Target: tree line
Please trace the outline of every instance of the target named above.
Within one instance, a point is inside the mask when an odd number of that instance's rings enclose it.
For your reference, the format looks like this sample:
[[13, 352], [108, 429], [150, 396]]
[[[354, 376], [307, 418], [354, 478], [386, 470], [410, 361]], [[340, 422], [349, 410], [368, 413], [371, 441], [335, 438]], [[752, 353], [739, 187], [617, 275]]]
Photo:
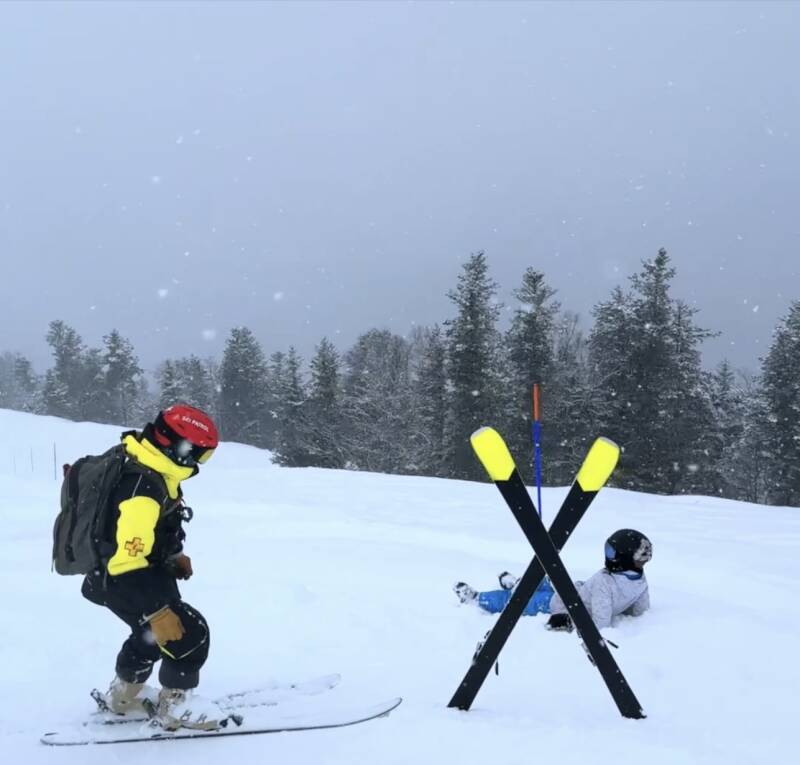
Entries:
[[694, 309], [669, 293], [675, 270], [663, 248], [622, 286], [593, 308], [593, 326], [585, 335], [575, 314], [562, 309], [543, 273], [529, 267], [515, 292], [508, 328], [499, 329], [502, 307], [483, 251], [468, 257], [449, 296], [453, 314], [440, 325], [416, 328], [406, 337], [381, 329], [369, 329], [344, 353], [323, 337], [307, 365], [294, 348], [267, 355], [253, 332], [244, 326], [231, 330], [221, 361], [193, 356], [165, 360], [157, 369], [154, 390], [148, 385], [131, 343], [114, 330], [103, 338], [103, 348], [88, 348], [74, 328], [53, 320], [46, 336], [54, 362], [43, 376], [37, 376], [24, 355], [0, 354], [0, 406], [71, 419], [134, 425], [150, 419], [155, 408], [183, 401], [207, 410], [219, 423], [223, 438], [270, 449], [277, 464], [483, 480], [485, 476], [470, 450], [469, 435], [481, 425], [491, 424], [504, 434], [525, 478], [532, 479], [530, 394], [533, 382], [541, 384], [545, 414], [543, 432], [544, 482], [555, 486], [570, 483], [590, 443], [601, 433], [621, 444], [623, 452], [613, 485], [653, 493], [711, 495], [773, 504], [800, 505], [800, 301], [793, 302], [775, 330], [772, 343], [757, 376], [737, 375], [726, 361], [710, 372], [702, 368], [700, 346], [713, 333], [696, 325]]

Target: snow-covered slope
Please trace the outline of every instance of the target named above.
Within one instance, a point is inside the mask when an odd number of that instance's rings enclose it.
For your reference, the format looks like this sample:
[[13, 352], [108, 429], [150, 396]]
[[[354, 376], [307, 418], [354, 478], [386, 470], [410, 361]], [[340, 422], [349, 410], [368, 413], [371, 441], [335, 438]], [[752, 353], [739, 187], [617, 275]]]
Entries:
[[[187, 545], [196, 576], [182, 587], [184, 598], [205, 613], [212, 627], [212, 648], [201, 688], [210, 695], [271, 679], [297, 679], [340, 671], [345, 680], [317, 704], [372, 702], [402, 694], [405, 703], [390, 717], [347, 729], [232, 739], [54, 750], [39, 745], [38, 735], [62, 722], [81, 720], [93, 707], [87, 691], [108, 683], [126, 627], [79, 596], [80, 580], [50, 573], [51, 525], [57, 509], [59, 481], [53, 475], [53, 444], [59, 464], [115, 443], [120, 429], [0, 411], [0, 582], [0, 674], [4, 699], [0, 720], [4, 762], [133, 762], [166, 754], [173, 763], [253, 762], [333, 763], [557, 763], [563, 765], [628, 761], [656, 764], [794, 762], [796, 755], [796, 689], [800, 687], [798, 591], [800, 587], [800, 511], [695, 497], [667, 498], [610, 490], [602, 492], [564, 552], [572, 575], [583, 578], [601, 566], [602, 542], [612, 530], [626, 525], [644, 530], [654, 542], [655, 556], [648, 569], [653, 607], [643, 618], [626, 620], [610, 632], [620, 648], [615, 655], [649, 716], [645, 721], [622, 720], [595, 669], [586, 660], [575, 636], [545, 632], [542, 617], [523, 619], [501, 657], [499, 677], [491, 675], [469, 714], [446, 708], [477, 644], [495, 618], [457, 604], [450, 585], [461, 578], [479, 587], [495, 587], [496, 573], [507, 568], [521, 573], [532, 553], [492, 485], [323, 470], [277, 468], [260, 450], [228, 443], [185, 489], [195, 513]], [[544, 490], [544, 517], [550, 520], [566, 489]]]

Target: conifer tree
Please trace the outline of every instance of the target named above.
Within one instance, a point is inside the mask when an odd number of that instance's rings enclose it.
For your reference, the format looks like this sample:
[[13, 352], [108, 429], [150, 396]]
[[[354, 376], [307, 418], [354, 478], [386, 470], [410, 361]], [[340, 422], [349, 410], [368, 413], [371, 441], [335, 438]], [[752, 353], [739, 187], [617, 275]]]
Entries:
[[489, 276], [486, 258], [482, 251], [472, 255], [464, 265], [456, 288], [447, 295], [457, 308], [456, 317], [446, 322], [446, 330], [449, 386], [450, 390], [450, 416], [448, 424], [448, 446], [452, 459], [450, 473], [452, 477], [475, 480], [485, 480], [485, 473], [473, 455], [469, 437], [478, 428], [496, 421], [499, 410], [499, 393], [501, 389], [498, 370], [499, 333], [496, 327], [500, 308], [495, 302], [496, 284]]
[[710, 403], [699, 361], [698, 345], [710, 333], [695, 326], [693, 319], [694, 311], [670, 297], [669, 286], [675, 273], [663, 247], [652, 261], [644, 261], [641, 272], [632, 276], [630, 294], [615, 289], [611, 299], [595, 308], [595, 322], [590, 339], [591, 368], [602, 402], [600, 424], [604, 433], [620, 443], [624, 453], [614, 477], [617, 483], [630, 488], [666, 493], [695, 490], [708, 483], [705, 435], [711, 423]]
[[277, 401], [273, 403], [278, 416], [274, 457], [275, 463], [290, 467], [304, 467], [315, 464], [306, 443], [306, 439], [309, 429], [307, 414], [308, 405], [307, 394], [302, 374], [302, 362], [295, 348], [291, 347], [285, 357], [273, 358], [272, 377], [275, 388]]
[[543, 483], [563, 486], [571, 483], [590, 445], [601, 431], [598, 424], [601, 418], [601, 406], [600, 396], [588, 366], [588, 344], [579, 327], [579, 320], [576, 314], [566, 313], [558, 319], [555, 330], [554, 352], [549, 383], [543, 386], [540, 392], [540, 401], [543, 419], [542, 437], [543, 467]]
[[409, 443], [411, 472], [433, 476], [445, 476], [450, 459], [446, 437], [446, 428], [448, 408], [446, 365], [446, 349], [441, 328], [437, 325], [419, 333], [414, 344], [417, 349], [412, 376], [411, 433]]
[[520, 455], [518, 467], [526, 479], [533, 475], [531, 460], [521, 459], [521, 455], [531, 454], [532, 448], [531, 417], [531, 396], [533, 384], [538, 383], [544, 391], [549, 388], [554, 372], [554, 336], [560, 304], [553, 300], [556, 291], [548, 286], [541, 272], [528, 268], [524, 273], [521, 287], [513, 293], [520, 305], [514, 312], [510, 327], [505, 338], [505, 357], [507, 361], [507, 382], [504, 388], [507, 392], [503, 416], [503, 431], [513, 454]]
[[328, 338], [323, 338], [310, 362], [311, 381], [306, 410], [306, 432], [301, 434], [301, 444], [311, 457], [312, 464], [319, 467], [336, 468], [345, 467], [345, 458], [341, 448], [340, 431], [342, 420], [342, 397], [340, 377], [340, 361], [338, 353]]
[[264, 431], [267, 448], [274, 450], [277, 448], [280, 428], [280, 422], [285, 406], [285, 394], [287, 386], [287, 375], [286, 354], [280, 351], [272, 353], [267, 364], [267, 393], [265, 399]]
[[698, 310], [677, 299], [672, 305], [672, 319], [670, 336], [671, 370], [666, 379], [666, 394], [667, 416], [661, 421], [663, 445], [660, 450], [672, 459], [672, 469], [666, 491], [670, 493], [719, 495], [722, 490], [718, 469], [718, 464], [721, 453], [712, 403], [713, 380], [711, 375], [702, 369], [699, 347], [703, 340], [713, 335], [710, 331], [698, 328], [692, 319]]
[[179, 402], [184, 401], [187, 393], [183, 385], [183, 380], [175, 361], [168, 359], [159, 366], [157, 371], [158, 393], [158, 406], [161, 411]]
[[110, 396], [105, 384], [105, 365], [103, 353], [99, 348], [87, 348], [81, 356], [79, 369], [80, 381], [79, 392], [76, 403], [77, 413], [77, 418], [83, 421], [109, 422]]
[[710, 398], [714, 416], [713, 443], [712, 457], [714, 458], [717, 484], [715, 493], [732, 498], [742, 497], [747, 490], [742, 480], [741, 465], [737, 453], [743, 445], [741, 441], [745, 429], [746, 413], [745, 395], [741, 387], [737, 382], [734, 371], [727, 360], [722, 360], [710, 377]]
[[765, 428], [770, 453], [768, 470], [767, 497], [772, 504], [800, 506], [800, 300], [791, 304], [788, 314], [780, 322], [775, 331], [770, 349], [762, 364], [763, 391], [767, 414]]
[[248, 328], [240, 327], [232, 330], [226, 345], [221, 366], [220, 420], [223, 437], [227, 440], [239, 441], [262, 447], [266, 445], [264, 435], [264, 422], [267, 415], [267, 371], [265, 357], [259, 342]]
[[138, 400], [140, 395], [142, 370], [139, 365], [132, 344], [115, 329], [103, 338], [105, 346], [103, 357], [103, 375], [102, 386], [105, 392], [106, 415], [105, 422], [128, 425], [134, 422], [134, 416], [140, 409]]
[[386, 330], [371, 330], [360, 336], [345, 358], [346, 371], [343, 379], [342, 422], [340, 430], [346, 462], [356, 468], [376, 472], [404, 473], [412, 469], [409, 439], [409, 411], [410, 401], [409, 344], [405, 339]]
[[37, 405], [38, 382], [29, 360], [21, 354], [4, 352], [0, 354], [0, 408], [37, 413]]
[[81, 412], [82, 386], [85, 382], [83, 365], [85, 351], [81, 337], [74, 329], [61, 320], [57, 320], [50, 323], [46, 339], [52, 350], [55, 365], [46, 372], [43, 389], [43, 405], [46, 414], [69, 419], [79, 419]]
[[738, 394], [733, 395], [734, 419], [741, 406], [740, 427], [735, 426], [733, 417], [731, 421], [731, 431], [739, 435], [725, 445], [720, 462], [720, 472], [729, 488], [729, 497], [756, 503], [768, 502], [767, 489], [774, 454], [770, 449], [768, 428], [769, 424], [768, 406], [761, 377], [742, 374], [739, 379], [738, 387], [741, 392], [741, 405], [736, 401]]
[[14, 373], [18, 394], [18, 406], [21, 410], [39, 414], [41, 411], [40, 388], [40, 380], [34, 372], [30, 360], [20, 354], [16, 354]]
[[216, 395], [210, 365], [194, 355], [179, 359], [175, 362], [178, 375], [181, 380], [184, 396], [183, 400], [187, 403], [198, 408], [214, 417], [217, 409]]

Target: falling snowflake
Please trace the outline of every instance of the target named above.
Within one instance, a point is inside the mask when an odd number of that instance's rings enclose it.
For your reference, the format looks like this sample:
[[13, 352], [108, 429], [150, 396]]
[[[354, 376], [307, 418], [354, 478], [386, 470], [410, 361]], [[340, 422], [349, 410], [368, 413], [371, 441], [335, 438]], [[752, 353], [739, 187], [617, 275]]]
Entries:
[[204, 329], [201, 334], [202, 338], [206, 341], [213, 341], [217, 335], [217, 331], [214, 329]]

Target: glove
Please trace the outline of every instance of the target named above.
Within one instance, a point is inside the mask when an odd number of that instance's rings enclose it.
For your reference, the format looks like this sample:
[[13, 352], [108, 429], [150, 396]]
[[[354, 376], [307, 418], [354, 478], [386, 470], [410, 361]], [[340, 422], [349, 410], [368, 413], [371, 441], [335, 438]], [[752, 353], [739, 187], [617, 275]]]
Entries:
[[179, 640], [184, 636], [185, 630], [178, 616], [169, 606], [165, 606], [147, 618], [151, 631], [156, 642], [160, 645]]
[[547, 628], [556, 631], [563, 631], [572, 632], [573, 626], [570, 618], [567, 613], [559, 613], [551, 615], [547, 623]]
[[176, 579], [188, 580], [193, 574], [193, 570], [190, 557], [184, 554], [180, 553], [169, 559], [168, 566], [169, 570]]

